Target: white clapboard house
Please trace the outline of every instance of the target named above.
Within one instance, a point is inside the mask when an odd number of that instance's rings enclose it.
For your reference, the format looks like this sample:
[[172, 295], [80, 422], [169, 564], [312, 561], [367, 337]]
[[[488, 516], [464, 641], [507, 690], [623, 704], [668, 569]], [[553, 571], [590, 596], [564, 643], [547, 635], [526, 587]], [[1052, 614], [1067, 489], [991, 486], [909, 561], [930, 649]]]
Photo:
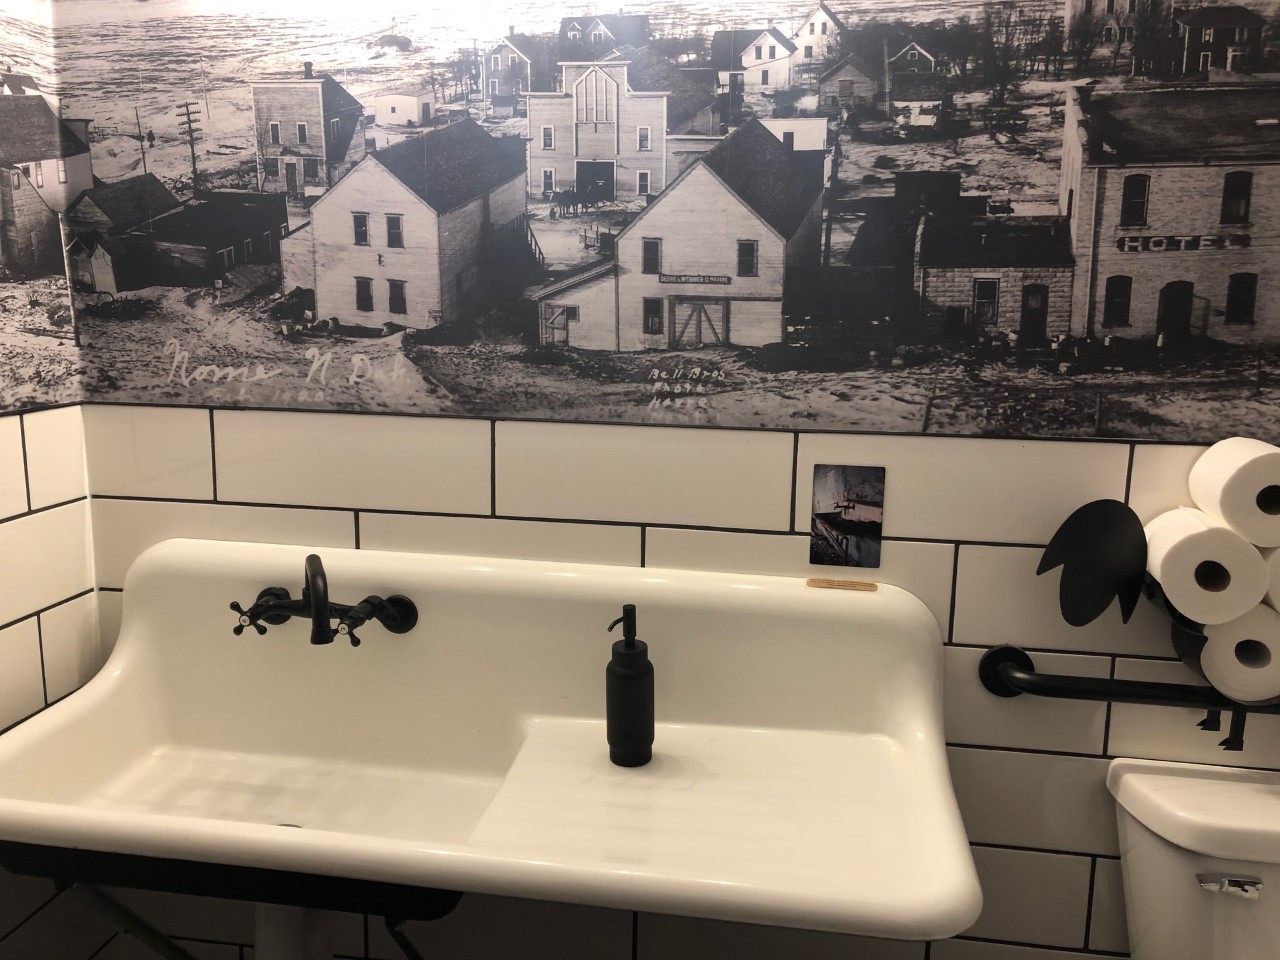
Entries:
[[628, 351], [734, 345], [759, 346], [783, 339], [784, 292], [819, 265], [822, 188], [822, 152], [790, 150], [758, 121], [751, 120], [685, 169], [616, 239], [616, 257], [579, 269], [537, 290], [542, 341], [589, 349]]

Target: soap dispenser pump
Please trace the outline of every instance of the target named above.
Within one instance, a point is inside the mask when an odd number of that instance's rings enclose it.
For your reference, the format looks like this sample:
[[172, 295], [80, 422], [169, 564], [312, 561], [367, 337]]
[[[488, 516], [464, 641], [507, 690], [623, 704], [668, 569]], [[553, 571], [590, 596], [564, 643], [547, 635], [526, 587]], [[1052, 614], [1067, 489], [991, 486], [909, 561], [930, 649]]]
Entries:
[[623, 626], [623, 638], [613, 643], [611, 660], [606, 670], [606, 718], [610, 760], [617, 765], [627, 767], [641, 766], [651, 761], [654, 736], [654, 670], [648, 656], [647, 644], [636, 639], [636, 608], [634, 604], [625, 604], [622, 615], [608, 626], [610, 633], [620, 622]]

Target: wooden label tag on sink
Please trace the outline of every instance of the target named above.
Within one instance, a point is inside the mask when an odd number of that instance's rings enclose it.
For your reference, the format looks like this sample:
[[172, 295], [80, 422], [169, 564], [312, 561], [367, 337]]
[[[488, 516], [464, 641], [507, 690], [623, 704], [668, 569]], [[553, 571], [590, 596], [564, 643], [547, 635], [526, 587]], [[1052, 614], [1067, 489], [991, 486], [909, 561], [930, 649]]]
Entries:
[[808, 578], [805, 585], [814, 587], [853, 590], [869, 592], [877, 591], [878, 584], [871, 582], [856, 581], [821, 578]]

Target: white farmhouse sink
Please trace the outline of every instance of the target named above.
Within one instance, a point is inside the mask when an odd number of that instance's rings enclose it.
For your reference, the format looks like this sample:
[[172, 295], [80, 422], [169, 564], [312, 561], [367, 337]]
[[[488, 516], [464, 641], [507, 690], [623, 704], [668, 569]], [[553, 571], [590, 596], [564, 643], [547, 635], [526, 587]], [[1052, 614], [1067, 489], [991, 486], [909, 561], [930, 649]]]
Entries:
[[[869, 592], [809, 588], [799, 579], [322, 548], [333, 602], [354, 603], [369, 594], [402, 594], [416, 601], [421, 619], [410, 633], [395, 636], [373, 622], [360, 629], [363, 645], [310, 646], [307, 619], [233, 637], [230, 600], [248, 604], [268, 585], [300, 591], [307, 548], [175, 539], [148, 550], [128, 573], [121, 636], [104, 670], [84, 688], [0, 738], [0, 841], [571, 902], [904, 939], [935, 939], [961, 932], [978, 916], [981, 894], [949, 779], [941, 726], [940, 638], [936, 621], [916, 598], [892, 586]], [[655, 665], [657, 726], [653, 762], [641, 768], [619, 768], [608, 761], [604, 724], [604, 674], [615, 635], [604, 630], [632, 602]]]

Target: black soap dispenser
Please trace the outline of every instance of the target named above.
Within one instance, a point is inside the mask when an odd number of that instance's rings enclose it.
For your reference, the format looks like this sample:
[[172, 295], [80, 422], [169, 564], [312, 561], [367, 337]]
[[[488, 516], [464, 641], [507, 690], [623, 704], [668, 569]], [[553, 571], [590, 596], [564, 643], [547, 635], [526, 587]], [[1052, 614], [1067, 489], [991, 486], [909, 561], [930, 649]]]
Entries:
[[636, 606], [627, 603], [623, 608], [623, 615], [609, 625], [609, 632], [621, 622], [623, 626], [623, 639], [612, 644], [612, 658], [606, 670], [606, 720], [610, 759], [614, 764], [626, 767], [635, 767], [647, 764], [651, 760], [654, 735], [654, 670], [648, 656], [647, 644], [636, 639]]

